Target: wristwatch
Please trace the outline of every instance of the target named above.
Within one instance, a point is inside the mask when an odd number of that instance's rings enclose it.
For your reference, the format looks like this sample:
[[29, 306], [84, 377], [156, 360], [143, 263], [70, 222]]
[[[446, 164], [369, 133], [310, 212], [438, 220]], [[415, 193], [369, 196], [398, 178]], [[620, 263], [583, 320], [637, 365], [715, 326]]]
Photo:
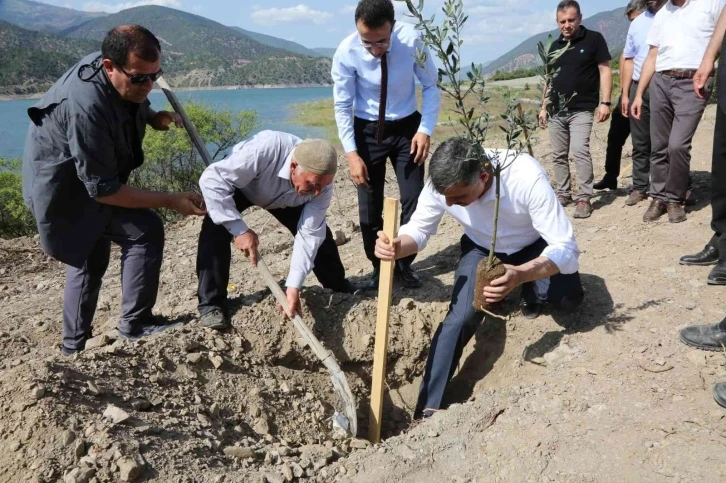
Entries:
[[606, 101], [608, 102], [604, 101], [601, 101], [600, 104], [605, 105], [609, 107], [613, 106], [612, 105], [612, 102]]

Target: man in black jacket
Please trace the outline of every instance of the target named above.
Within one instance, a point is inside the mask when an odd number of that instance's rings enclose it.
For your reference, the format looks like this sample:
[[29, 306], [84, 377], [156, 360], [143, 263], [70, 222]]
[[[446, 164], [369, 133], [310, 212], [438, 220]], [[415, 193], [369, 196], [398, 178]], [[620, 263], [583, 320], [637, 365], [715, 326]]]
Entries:
[[164, 242], [164, 228], [160, 218], [150, 209], [165, 207], [184, 215], [204, 215], [202, 196], [192, 193], [170, 193], [141, 190], [127, 185], [131, 172], [144, 162], [142, 143], [147, 125], [157, 130], [167, 130], [172, 122], [180, 126], [182, 120], [174, 113], [153, 111], [147, 98], [155, 80], [161, 75], [161, 48], [156, 36], [141, 26], [128, 25], [113, 28], [103, 41], [101, 52], [87, 56], [69, 70], [28, 112], [31, 122], [28, 132], [23, 161], [23, 196], [37, 223], [42, 248], [48, 254], [67, 265], [63, 313], [63, 341], [60, 352], [70, 355], [83, 349], [92, 332], [91, 323], [94, 315], [103, 277], [109, 262], [111, 242], [121, 246], [122, 296], [122, 314], [118, 327], [120, 337], [135, 338], [165, 330], [169, 325], [153, 323], [152, 311], [157, 295]]

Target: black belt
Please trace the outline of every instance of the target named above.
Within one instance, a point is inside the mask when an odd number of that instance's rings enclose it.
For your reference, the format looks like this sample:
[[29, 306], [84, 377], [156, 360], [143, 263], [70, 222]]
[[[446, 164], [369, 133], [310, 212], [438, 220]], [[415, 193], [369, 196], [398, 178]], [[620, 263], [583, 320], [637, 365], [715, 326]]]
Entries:
[[[405, 117], [395, 120], [390, 121], [388, 120], [385, 121], [385, 127], [391, 126], [395, 126], [405, 122], [409, 122], [419, 113], [416, 111], [413, 113]], [[378, 120], [369, 120], [357, 117], [353, 119], [357, 122], [367, 124], [378, 124]]]

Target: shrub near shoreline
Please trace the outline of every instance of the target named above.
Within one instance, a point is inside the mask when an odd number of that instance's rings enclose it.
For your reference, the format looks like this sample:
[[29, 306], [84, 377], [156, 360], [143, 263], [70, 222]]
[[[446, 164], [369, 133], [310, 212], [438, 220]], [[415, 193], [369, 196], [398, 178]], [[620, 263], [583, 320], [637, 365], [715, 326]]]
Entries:
[[[185, 130], [172, 127], [168, 132], [160, 132], [148, 128], [143, 145], [145, 161], [141, 168], [134, 171], [129, 181], [129, 185], [144, 189], [162, 191], [199, 191], [198, 180], [205, 167], [204, 163], [192, 144]], [[214, 160], [221, 159], [233, 145], [250, 136], [255, 126], [257, 116], [254, 111], [242, 111], [234, 114], [231, 110], [216, 110], [199, 103], [191, 102], [185, 104], [185, 110], [196, 127], [200, 135], [206, 141]], [[0, 238], [7, 239], [36, 234], [37, 230], [34, 218], [25, 205], [22, 195], [21, 158], [12, 159], [0, 158]], [[165, 221], [172, 221], [180, 217], [169, 210], [158, 210]]]

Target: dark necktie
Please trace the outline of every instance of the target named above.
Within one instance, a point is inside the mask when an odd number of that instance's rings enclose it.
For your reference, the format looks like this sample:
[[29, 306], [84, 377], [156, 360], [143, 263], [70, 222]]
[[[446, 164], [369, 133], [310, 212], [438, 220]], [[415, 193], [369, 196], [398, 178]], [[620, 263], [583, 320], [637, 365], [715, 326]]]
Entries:
[[381, 83], [379, 105], [379, 110], [377, 132], [376, 136], [377, 144], [381, 145], [384, 138], [387, 91], [388, 74], [387, 67], [387, 52], [381, 59]]

